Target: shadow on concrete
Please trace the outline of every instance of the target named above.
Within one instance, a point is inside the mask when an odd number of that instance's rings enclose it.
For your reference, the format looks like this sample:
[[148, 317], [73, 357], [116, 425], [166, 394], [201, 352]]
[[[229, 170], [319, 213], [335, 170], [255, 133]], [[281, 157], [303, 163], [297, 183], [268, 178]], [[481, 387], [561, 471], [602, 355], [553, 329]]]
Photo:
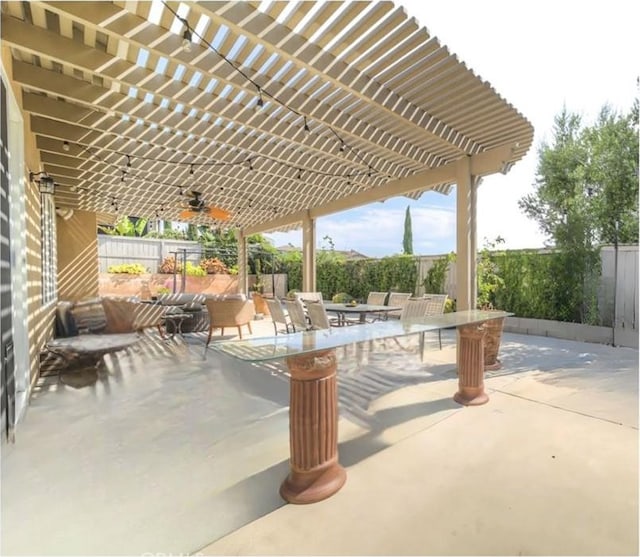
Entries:
[[396, 407], [384, 409], [369, 415], [364, 415], [360, 417], [363, 427], [367, 427], [369, 431], [363, 435], [339, 444], [339, 461], [344, 466], [351, 466], [395, 444], [382, 439], [381, 434], [388, 429], [408, 422], [415, 419], [438, 413], [460, 409], [462, 407], [449, 398], [417, 403]]

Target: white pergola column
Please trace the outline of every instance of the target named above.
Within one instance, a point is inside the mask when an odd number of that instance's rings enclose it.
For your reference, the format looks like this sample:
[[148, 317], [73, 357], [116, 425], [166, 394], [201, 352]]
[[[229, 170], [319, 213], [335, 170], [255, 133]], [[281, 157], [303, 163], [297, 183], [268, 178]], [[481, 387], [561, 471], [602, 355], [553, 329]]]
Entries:
[[242, 230], [236, 230], [236, 237], [238, 244], [238, 284], [240, 293], [248, 294], [248, 290], [247, 245], [246, 237]]
[[316, 292], [316, 234], [315, 219], [311, 218], [308, 213], [302, 220], [302, 255], [303, 259], [302, 264], [302, 290], [306, 292]]
[[471, 292], [472, 308], [475, 308], [477, 304], [477, 252], [477, 195], [478, 189], [482, 181], [482, 177], [478, 176], [472, 176], [471, 185], [471, 205], [473, 209], [472, 213], [472, 217], [470, 221], [470, 247], [472, 255], [471, 260], [473, 264], [471, 267]]
[[475, 309], [477, 297], [476, 272], [476, 234], [477, 182], [471, 174], [470, 157], [464, 157], [456, 162], [456, 204], [457, 208], [456, 261], [456, 285], [457, 311]]

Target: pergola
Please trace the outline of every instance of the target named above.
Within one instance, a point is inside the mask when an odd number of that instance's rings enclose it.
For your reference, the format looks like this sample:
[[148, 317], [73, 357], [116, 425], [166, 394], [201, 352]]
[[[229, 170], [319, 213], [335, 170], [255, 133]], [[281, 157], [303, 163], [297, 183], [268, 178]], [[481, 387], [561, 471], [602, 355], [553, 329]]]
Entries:
[[476, 189], [481, 176], [506, 171], [529, 150], [533, 136], [532, 124], [400, 7], [391, 2], [189, 2], [132, 0], [108, 2], [2, 2], [2, 43], [12, 48], [14, 82], [19, 84], [43, 167], [29, 170], [45, 173], [55, 181], [55, 203], [58, 208], [176, 220], [195, 189], [206, 204], [230, 212], [230, 219], [220, 222], [203, 213], [190, 222], [236, 228], [243, 247], [248, 234], [303, 227], [303, 288], [315, 290], [315, 220], [321, 216], [401, 195], [416, 198], [430, 189], [447, 195], [456, 183], [458, 309], [471, 308], [475, 299], [475, 251]]

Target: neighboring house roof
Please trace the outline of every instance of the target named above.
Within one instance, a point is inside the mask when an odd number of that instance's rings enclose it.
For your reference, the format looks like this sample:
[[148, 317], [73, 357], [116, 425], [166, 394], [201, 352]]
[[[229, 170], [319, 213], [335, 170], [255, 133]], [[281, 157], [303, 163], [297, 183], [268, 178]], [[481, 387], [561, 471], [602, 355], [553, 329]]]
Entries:
[[[371, 258], [355, 250], [329, 250], [317, 249], [316, 253], [331, 251], [337, 254], [343, 255], [347, 259], [366, 259]], [[303, 248], [290, 245], [285, 245], [275, 248], [280, 252], [285, 253], [298, 251], [301, 252]]]

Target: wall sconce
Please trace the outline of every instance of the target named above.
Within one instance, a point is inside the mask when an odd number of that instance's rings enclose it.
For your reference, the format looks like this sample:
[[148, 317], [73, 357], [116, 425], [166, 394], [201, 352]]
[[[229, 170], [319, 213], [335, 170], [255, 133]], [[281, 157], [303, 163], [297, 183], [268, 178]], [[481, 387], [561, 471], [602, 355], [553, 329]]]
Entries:
[[53, 179], [46, 172], [42, 171], [38, 172], [29, 172], [29, 179], [30, 181], [38, 184], [40, 193], [49, 194], [53, 194], [55, 189], [55, 183]]
[[56, 214], [65, 221], [70, 219], [73, 215], [75, 211], [71, 208], [56, 208]]

